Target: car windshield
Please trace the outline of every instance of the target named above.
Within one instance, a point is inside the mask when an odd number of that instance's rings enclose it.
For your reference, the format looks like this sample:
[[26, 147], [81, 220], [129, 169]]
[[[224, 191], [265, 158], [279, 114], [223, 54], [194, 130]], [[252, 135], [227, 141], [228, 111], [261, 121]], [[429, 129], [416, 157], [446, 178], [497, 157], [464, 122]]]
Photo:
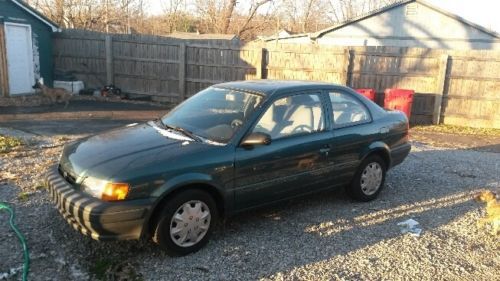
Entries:
[[259, 104], [262, 100], [262, 96], [245, 92], [228, 89], [210, 87], [198, 93], [179, 105], [161, 119], [163, 125], [171, 128], [180, 130], [201, 138], [220, 143], [227, 143]]

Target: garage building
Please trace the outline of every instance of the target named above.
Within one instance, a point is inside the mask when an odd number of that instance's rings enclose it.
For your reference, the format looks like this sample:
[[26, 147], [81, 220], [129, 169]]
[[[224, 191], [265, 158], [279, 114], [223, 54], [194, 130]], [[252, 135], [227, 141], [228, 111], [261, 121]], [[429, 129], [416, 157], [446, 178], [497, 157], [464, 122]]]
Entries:
[[27, 4], [22, 1], [16, 0], [0, 0], [0, 95], [7, 96], [12, 96], [26, 94], [35, 92], [32, 88], [36, 79], [43, 78], [45, 85], [52, 86], [53, 78], [52, 37], [53, 32], [59, 31], [59, 27]]
[[275, 41], [279, 43], [292, 43], [345, 46], [376, 46], [413, 47], [437, 49], [472, 50], [500, 50], [500, 35], [494, 31], [490, 30], [443, 9], [437, 7], [423, 0], [404, 0], [381, 8], [313, 33], [266, 38], [265, 41]]

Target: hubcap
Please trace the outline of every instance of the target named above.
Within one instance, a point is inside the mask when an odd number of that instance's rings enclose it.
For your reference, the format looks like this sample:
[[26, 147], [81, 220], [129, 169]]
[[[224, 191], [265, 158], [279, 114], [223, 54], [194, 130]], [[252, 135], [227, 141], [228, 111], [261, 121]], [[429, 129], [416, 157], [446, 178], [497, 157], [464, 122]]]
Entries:
[[176, 245], [183, 247], [189, 247], [194, 245], [200, 241], [206, 234], [209, 228], [211, 216], [209, 209], [204, 202], [197, 200], [192, 200], [181, 205], [174, 214], [171, 220], [170, 227], [170, 234], [171, 238]]
[[368, 164], [361, 174], [361, 178], [360, 183], [362, 192], [366, 195], [371, 195], [375, 193], [380, 187], [382, 180], [383, 176], [383, 172], [381, 167], [378, 162], [373, 162]]

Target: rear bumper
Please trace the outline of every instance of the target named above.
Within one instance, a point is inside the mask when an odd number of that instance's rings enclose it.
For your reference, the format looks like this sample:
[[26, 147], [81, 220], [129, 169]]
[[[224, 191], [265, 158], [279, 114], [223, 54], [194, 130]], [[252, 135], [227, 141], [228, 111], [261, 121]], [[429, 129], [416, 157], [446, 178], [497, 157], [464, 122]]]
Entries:
[[392, 149], [391, 152], [391, 167], [398, 165], [404, 161], [404, 160], [408, 155], [411, 150], [411, 145], [408, 143], [406, 143]]
[[46, 185], [48, 187], [51, 198], [62, 215], [71, 226], [76, 230], [96, 240], [117, 240], [140, 239], [146, 217], [152, 205], [152, 200], [146, 199], [115, 202], [107, 202], [97, 199], [77, 190], [64, 179], [58, 171], [57, 166], [49, 168], [46, 178]]

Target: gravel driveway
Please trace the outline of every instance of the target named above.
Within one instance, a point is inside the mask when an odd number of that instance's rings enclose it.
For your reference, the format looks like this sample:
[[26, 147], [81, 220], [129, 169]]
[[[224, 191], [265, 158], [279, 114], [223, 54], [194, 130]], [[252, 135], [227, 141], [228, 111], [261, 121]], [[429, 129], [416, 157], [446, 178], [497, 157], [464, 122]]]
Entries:
[[[170, 258], [148, 241], [98, 242], [76, 233], [63, 219], [48, 199], [47, 191], [41, 186], [42, 174], [47, 167], [56, 161], [64, 143], [81, 135], [49, 136], [31, 135], [5, 129], [3, 133], [15, 134], [26, 137], [29, 144], [19, 150], [0, 155], [0, 201], [6, 201], [15, 208], [17, 225], [26, 236], [31, 253], [31, 280], [86, 280], [90, 279], [129, 280], [399, 280], [499, 280], [500, 264], [500, 239], [491, 235], [487, 229], [477, 229], [476, 220], [484, 214], [484, 207], [472, 199], [473, 195], [483, 189], [500, 190], [500, 153], [436, 147], [414, 142], [413, 150], [405, 162], [388, 173], [386, 186], [377, 200], [367, 203], [352, 202], [341, 190], [322, 193], [239, 215], [229, 219], [219, 226], [210, 243], [198, 253], [179, 258]], [[6, 212], [0, 212], [0, 279], [19, 280], [20, 274], [10, 274], [22, 265], [21, 248], [15, 236], [8, 227]], [[420, 223], [423, 233], [418, 237], [401, 233], [397, 223], [412, 218]]]

